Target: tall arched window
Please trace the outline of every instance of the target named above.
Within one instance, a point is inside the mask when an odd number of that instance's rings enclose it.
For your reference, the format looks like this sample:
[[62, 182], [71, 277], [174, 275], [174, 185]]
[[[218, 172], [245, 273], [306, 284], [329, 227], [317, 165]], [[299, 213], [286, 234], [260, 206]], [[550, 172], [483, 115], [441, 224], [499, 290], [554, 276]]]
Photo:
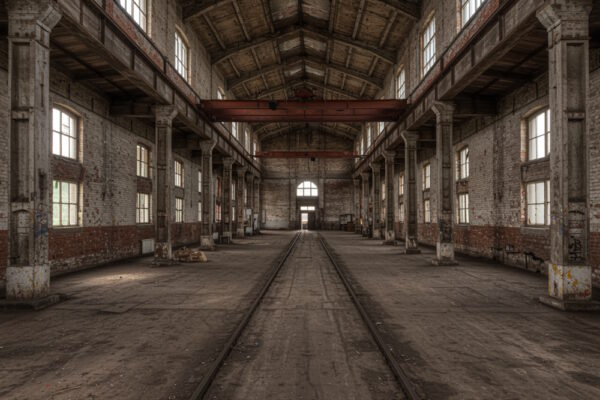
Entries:
[[303, 181], [297, 188], [297, 196], [300, 197], [317, 197], [318, 195], [318, 191], [317, 186], [313, 183], [309, 181]]

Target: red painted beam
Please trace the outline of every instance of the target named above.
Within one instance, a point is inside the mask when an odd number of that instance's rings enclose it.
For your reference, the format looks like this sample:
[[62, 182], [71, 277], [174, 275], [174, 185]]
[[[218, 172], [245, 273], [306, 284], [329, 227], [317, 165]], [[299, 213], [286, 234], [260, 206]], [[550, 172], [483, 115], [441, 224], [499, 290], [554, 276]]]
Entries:
[[229, 122], [233, 121], [240, 122], [374, 122], [379, 121], [386, 122], [398, 120], [406, 108], [406, 100], [361, 100], [339, 101], [270, 101], [266, 100], [250, 101], [222, 100], [205, 100], [200, 102], [199, 106], [215, 121]]
[[352, 158], [358, 158], [361, 156], [349, 151], [257, 151], [255, 157], [260, 158], [323, 158], [335, 158], [339, 159]]

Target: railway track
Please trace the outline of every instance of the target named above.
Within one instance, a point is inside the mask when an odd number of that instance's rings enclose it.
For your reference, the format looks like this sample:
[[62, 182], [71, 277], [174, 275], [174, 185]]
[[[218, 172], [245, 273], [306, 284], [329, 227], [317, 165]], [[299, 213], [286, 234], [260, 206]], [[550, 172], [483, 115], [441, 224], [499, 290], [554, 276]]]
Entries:
[[[200, 400], [204, 399], [228, 357], [238, 341], [244, 330], [261, 304], [266, 294], [282, 269], [303, 233], [298, 232], [293, 238], [278, 258], [270, 272], [263, 286], [226, 343], [224, 347], [210, 367], [208, 371], [191, 396], [189, 400]], [[407, 399], [414, 400], [420, 399], [403, 368], [387, 346], [367, 312], [360, 302], [349, 280], [343, 267], [339, 265], [333, 252], [323, 237], [319, 233], [318, 238], [319, 243], [343, 284], [369, 333], [386, 362], [391, 372]]]

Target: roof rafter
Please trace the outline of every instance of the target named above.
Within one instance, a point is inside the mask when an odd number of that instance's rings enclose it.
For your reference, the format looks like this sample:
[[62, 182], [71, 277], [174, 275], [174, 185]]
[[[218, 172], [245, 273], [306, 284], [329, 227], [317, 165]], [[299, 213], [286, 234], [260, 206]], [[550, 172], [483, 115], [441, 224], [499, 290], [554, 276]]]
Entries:
[[275, 71], [301, 63], [303, 65], [306, 63], [312, 64], [324, 70], [334, 70], [371, 85], [379, 89], [383, 89], [383, 83], [380, 79], [372, 77], [360, 72], [347, 68], [344, 66], [331, 63], [327, 64], [322, 60], [312, 56], [294, 56], [287, 59], [283, 59], [281, 64], [273, 64], [262, 69], [244, 73], [241, 77], [229, 81], [229, 88], [230, 90], [244, 83], [259, 77], [263, 74], [267, 74]]
[[376, 57], [392, 65], [395, 63], [396, 55], [392, 52], [380, 49], [376, 46], [373, 46], [338, 33], [330, 33], [329, 31], [313, 27], [292, 25], [281, 30], [273, 35], [270, 34], [262, 36], [246, 42], [241, 42], [236, 45], [228, 46], [228, 50], [219, 52], [212, 64], [217, 64], [227, 59], [240, 53], [273, 41], [277, 43], [283, 42], [287, 38], [302, 34], [309, 36], [315, 36], [321, 41], [327, 43], [329, 40], [357, 50], [365, 52], [372, 56]]
[[268, 90], [262, 91], [254, 94], [256, 99], [261, 99], [275, 94], [280, 91], [284, 91], [288, 88], [292, 89], [299, 86], [306, 85], [314, 87], [322, 90], [326, 90], [351, 99], [358, 99], [359, 95], [355, 93], [349, 91], [327, 86], [320, 82], [319, 82], [304, 78], [305, 79], [293, 79], [280, 86], [274, 87]]
[[298, 126], [294, 127], [288, 126], [271, 131], [268, 131], [261, 135], [257, 135], [260, 141], [263, 141], [277, 136], [283, 134], [291, 134], [308, 132], [315, 133], [322, 133], [341, 137], [350, 140], [354, 141], [356, 137], [350, 134], [330, 127], [325, 125], [320, 125], [317, 127], [312, 127]]
[[420, 6], [418, 3], [406, 0], [373, 0], [386, 5], [395, 10], [403, 16], [415, 21], [420, 18]]

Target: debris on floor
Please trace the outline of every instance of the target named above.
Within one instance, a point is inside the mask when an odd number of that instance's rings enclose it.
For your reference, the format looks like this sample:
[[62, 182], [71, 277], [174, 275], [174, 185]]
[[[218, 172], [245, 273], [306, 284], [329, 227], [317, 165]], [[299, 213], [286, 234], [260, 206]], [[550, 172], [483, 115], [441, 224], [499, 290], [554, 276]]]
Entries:
[[174, 260], [181, 262], [196, 262], [205, 263], [207, 262], [207, 258], [203, 251], [190, 249], [184, 246], [183, 248], [176, 250], [173, 255]]

